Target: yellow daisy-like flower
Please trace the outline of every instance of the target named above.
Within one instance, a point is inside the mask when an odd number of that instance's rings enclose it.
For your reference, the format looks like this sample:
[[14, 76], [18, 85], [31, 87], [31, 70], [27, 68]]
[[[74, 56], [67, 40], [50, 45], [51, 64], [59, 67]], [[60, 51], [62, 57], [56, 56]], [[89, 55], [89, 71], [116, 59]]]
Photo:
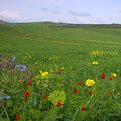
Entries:
[[97, 61], [93, 61], [92, 64], [94, 65], [98, 65], [98, 62]]
[[90, 79], [89, 79], [85, 82], [86, 86], [93, 86], [95, 83], [95, 81]]
[[46, 71], [41, 74], [43, 76], [41, 77], [46, 77], [49, 73]]
[[112, 75], [113, 77], [117, 77], [116, 73], [113, 73]]

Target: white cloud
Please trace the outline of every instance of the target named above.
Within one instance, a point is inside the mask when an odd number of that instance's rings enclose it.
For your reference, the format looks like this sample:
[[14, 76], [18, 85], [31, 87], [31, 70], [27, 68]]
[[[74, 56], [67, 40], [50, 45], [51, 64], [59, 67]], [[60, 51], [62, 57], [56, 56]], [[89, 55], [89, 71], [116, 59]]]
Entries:
[[25, 18], [13, 11], [0, 11], [0, 19], [5, 21], [8, 22], [23, 22], [27, 20], [27, 18]]
[[86, 13], [82, 12], [78, 13], [80, 12], [76, 12], [68, 10], [67, 9], [67, 13], [69, 13], [71, 15], [78, 17], [90, 17], [92, 15], [90, 13]]

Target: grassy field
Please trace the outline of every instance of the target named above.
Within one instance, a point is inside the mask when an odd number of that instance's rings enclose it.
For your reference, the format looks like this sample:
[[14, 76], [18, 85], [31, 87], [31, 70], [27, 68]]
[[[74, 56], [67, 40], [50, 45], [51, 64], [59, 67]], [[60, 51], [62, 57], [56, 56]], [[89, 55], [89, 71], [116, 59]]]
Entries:
[[[4, 95], [3, 94], [12, 96], [10, 100], [0, 100], [1, 111], [0, 119], [4, 121], [8, 120], [35, 121], [77, 121], [106, 121], [110, 120], [117, 121], [121, 120], [120, 116], [121, 114], [121, 82], [120, 84], [121, 75], [120, 71], [121, 67], [121, 55], [121, 30], [120, 25], [88, 25], [82, 26], [68, 25], [60, 23], [60, 24], [48, 22], [43, 22], [39, 23], [32, 23], [10, 24], [0, 24], [0, 54], [2, 54], [1, 60], [0, 62], [1, 66], [0, 79], [0, 92], [1, 90], [0, 96]], [[10, 68], [5, 69], [6, 64], [14, 66], [12, 65], [16, 63], [23, 65], [27, 65], [28, 69], [24, 72], [19, 72], [10, 67]], [[8, 58], [13, 56], [17, 56], [15, 62], [8, 63]], [[86, 80], [88, 80], [91, 79], [96, 82], [90, 86], [86, 84]], [[26, 96], [24, 100], [23, 96], [27, 90], [31, 93], [30, 97]], [[30, 87], [25, 86], [28, 81], [32, 82]], [[56, 100], [52, 99], [52, 94], [55, 93]], [[26, 72], [29, 73], [27, 78], [25, 78]], [[58, 104], [55, 104], [59, 102], [62, 103], [62, 106]], [[13, 109], [8, 109], [10, 105]], [[46, 95], [47, 99], [42, 97]], [[6, 102], [9, 102], [8, 107]], [[38, 97], [39, 102], [36, 101]], [[21, 109], [23, 105], [25, 108]], [[43, 79], [43, 82], [39, 81]], [[48, 72], [48, 74], [43, 72]], [[21, 82], [21, 84], [16, 83]], [[18, 98], [20, 95], [20, 99]], [[12, 74], [11, 76], [10, 71]], [[56, 91], [59, 90], [60, 92]], [[16, 105], [12, 104], [15, 103]]]

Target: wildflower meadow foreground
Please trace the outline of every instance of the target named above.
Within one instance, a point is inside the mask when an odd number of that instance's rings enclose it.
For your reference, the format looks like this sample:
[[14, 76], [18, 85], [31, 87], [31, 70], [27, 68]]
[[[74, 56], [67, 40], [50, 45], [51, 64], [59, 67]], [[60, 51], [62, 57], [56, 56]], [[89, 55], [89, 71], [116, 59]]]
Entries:
[[50, 56], [45, 60], [39, 59], [34, 59], [34, 56], [28, 54], [24, 56], [18, 61], [16, 62], [17, 56], [3, 55], [2, 53], [0, 56], [0, 121], [13, 121], [17, 120], [22, 121], [120, 121], [121, 119], [121, 73], [119, 67], [111, 68], [111, 63], [106, 63], [105, 58], [111, 55], [113, 58], [115, 55], [115, 53], [109, 53], [101, 51], [89, 51], [89, 57], [91, 60], [81, 63], [76, 66], [72, 65], [68, 66], [62, 64], [56, 63], [61, 59], [56, 56]]

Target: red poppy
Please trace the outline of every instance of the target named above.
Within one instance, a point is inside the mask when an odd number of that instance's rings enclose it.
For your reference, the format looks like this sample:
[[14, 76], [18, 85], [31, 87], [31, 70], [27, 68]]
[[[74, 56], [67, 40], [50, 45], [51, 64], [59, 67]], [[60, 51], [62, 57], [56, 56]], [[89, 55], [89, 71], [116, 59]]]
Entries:
[[44, 94], [43, 99], [46, 99], [48, 97], [45, 95]]
[[31, 82], [29, 81], [28, 80], [27, 85], [31, 85]]
[[61, 102], [57, 102], [57, 107], [60, 107], [61, 106]]
[[83, 111], [85, 111], [86, 110], [85, 106], [82, 106], [81, 109]]
[[105, 79], [105, 74], [102, 74], [101, 77], [103, 79]]
[[27, 91], [24, 93], [25, 97], [29, 97], [30, 95], [29, 91]]
[[74, 88], [73, 92], [76, 94], [77, 92], [78, 94], [78, 92], [77, 88]]
[[15, 119], [18, 120], [21, 118], [18, 116], [16, 116]]
[[79, 80], [78, 85], [82, 85], [82, 82], [80, 81]]
[[60, 70], [57, 70], [57, 74], [60, 74], [61, 73]]
[[109, 79], [110, 81], [114, 79], [112, 78], [111, 76]]
[[92, 95], [92, 91], [89, 91], [88, 94]]

